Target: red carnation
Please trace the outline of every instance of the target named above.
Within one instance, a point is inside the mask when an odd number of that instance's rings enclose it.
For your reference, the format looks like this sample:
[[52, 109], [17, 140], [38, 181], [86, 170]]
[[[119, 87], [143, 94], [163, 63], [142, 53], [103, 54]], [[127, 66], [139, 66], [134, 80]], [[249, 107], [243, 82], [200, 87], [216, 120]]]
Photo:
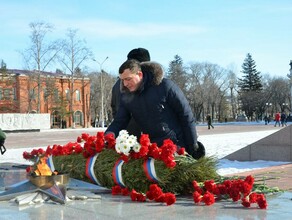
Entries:
[[198, 184], [197, 181], [194, 180], [192, 183], [193, 187], [194, 187], [194, 191], [198, 192], [200, 194], [204, 193], [203, 192], [203, 191]]
[[138, 201], [142, 202], [146, 201], [146, 197], [142, 194], [137, 192], [133, 189], [130, 194], [131, 200], [134, 201]]
[[206, 180], [204, 183], [204, 185], [207, 191], [212, 192], [213, 194], [215, 187], [216, 189], [216, 185], [214, 181], [214, 180]]
[[257, 198], [257, 202], [258, 206], [262, 209], [266, 209], [267, 207], [267, 202], [263, 194], [258, 194]]
[[128, 194], [130, 193], [128, 188], [121, 188], [121, 194], [124, 196], [130, 195]]
[[164, 203], [165, 201], [165, 195], [163, 192], [160, 196], [155, 198], [155, 201], [158, 202]]
[[249, 197], [249, 201], [252, 203], [256, 203], [257, 201], [257, 193], [254, 192], [250, 194]]
[[180, 155], [185, 155], [185, 148], [180, 148], [177, 153]]
[[90, 135], [86, 133], [82, 133], [81, 138], [82, 139], [85, 141], [87, 141], [89, 136]]
[[207, 206], [211, 205], [215, 203], [215, 200], [214, 195], [207, 191], [204, 195], [203, 194], [202, 200]]
[[148, 134], [142, 134], [140, 138], [140, 144], [148, 147], [150, 144], [151, 144], [150, 139]]
[[251, 205], [251, 204], [245, 197], [244, 199], [243, 197], [242, 202], [241, 204], [245, 207], [250, 207]]
[[114, 148], [116, 143], [116, 141], [113, 133], [110, 133], [106, 134], [104, 138], [107, 143], [109, 149], [110, 148]]
[[200, 203], [202, 199], [202, 195], [198, 192], [196, 190], [193, 194], [193, 199], [195, 203]]
[[77, 142], [80, 143], [82, 142], [82, 138], [81, 137], [77, 137]]
[[172, 193], [165, 193], [165, 201], [168, 206], [174, 204], [176, 202], [176, 198], [174, 194]]
[[120, 186], [116, 185], [117, 186], [113, 186], [112, 189], [112, 195], [117, 195], [121, 194], [122, 189], [121, 188]]
[[249, 185], [253, 186], [254, 182], [254, 177], [250, 175], [245, 178], [245, 183], [246, 181]]

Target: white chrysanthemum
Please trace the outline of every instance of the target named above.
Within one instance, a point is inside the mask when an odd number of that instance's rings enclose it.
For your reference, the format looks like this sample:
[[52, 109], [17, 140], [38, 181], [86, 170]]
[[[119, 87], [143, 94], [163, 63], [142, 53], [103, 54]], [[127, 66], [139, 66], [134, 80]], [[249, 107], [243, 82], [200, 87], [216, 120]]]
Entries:
[[129, 143], [131, 147], [137, 144], [138, 142], [137, 141], [137, 137], [133, 135], [130, 135], [128, 138]]
[[128, 136], [129, 136], [128, 131], [126, 130], [122, 130], [120, 131], [118, 136], [125, 136], [123, 135]]
[[119, 144], [117, 145], [122, 144], [127, 141], [128, 135], [126, 135], [122, 134], [124, 135], [119, 135], [116, 140], [116, 144]]
[[138, 143], [137, 143], [131, 148], [137, 153], [140, 151], [141, 147], [142, 146]]
[[140, 146], [138, 142], [137, 141], [137, 137], [133, 135], [129, 135], [127, 131], [126, 130], [122, 130], [119, 132], [119, 136], [116, 139], [116, 146], [115, 146], [117, 153], [122, 153], [126, 155], [129, 155], [130, 151], [133, 150], [136, 152], [139, 152], [140, 148]]
[[115, 147], [116, 152], [120, 154], [121, 152], [121, 145], [120, 144], [116, 144]]
[[122, 153], [128, 156], [130, 152], [131, 148], [129, 141], [127, 139], [127, 141], [120, 145], [120, 149]]

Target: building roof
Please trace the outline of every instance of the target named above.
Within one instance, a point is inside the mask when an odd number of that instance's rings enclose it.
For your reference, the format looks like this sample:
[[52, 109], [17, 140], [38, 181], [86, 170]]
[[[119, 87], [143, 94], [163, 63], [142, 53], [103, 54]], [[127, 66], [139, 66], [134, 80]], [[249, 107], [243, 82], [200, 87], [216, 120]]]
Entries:
[[[27, 70], [11, 69], [6, 69], [6, 74], [19, 75], [24, 75], [28, 76], [37, 72], [37, 70]], [[68, 74], [67, 74], [56, 72], [50, 72], [42, 71], [39, 73], [43, 76], [47, 76], [56, 77], [61, 78], [59, 77], [67, 78], [72, 77]], [[89, 80], [88, 76], [83, 78]], [[82, 78], [80, 77], [73, 77], [76, 78]], [[0, 74], [2, 73], [0, 69]]]
[[[14, 74], [29, 75], [34, 73], [38, 70], [27, 70], [11, 69], [7, 69], [7, 72], [6, 73], [10, 74]], [[42, 76], [43, 75], [47, 76], [47, 75], [59, 77], [62, 76], [68, 76], [68, 75], [60, 73], [56, 73], [50, 72], [42, 71], [40, 72]]]

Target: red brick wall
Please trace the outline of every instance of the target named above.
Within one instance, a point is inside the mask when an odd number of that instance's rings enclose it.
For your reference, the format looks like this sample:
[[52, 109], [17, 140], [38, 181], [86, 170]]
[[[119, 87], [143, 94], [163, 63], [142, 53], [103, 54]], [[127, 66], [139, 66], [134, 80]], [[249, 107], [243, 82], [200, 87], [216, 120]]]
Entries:
[[[53, 77], [41, 76], [40, 80], [34, 79], [33, 81], [28, 75], [22, 74], [15, 75], [11, 73], [10, 77], [14, 83], [7, 83], [7, 78], [2, 78], [0, 72], [0, 88], [3, 91], [8, 88], [12, 90], [15, 89], [16, 93], [16, 100], [13, 100], [13, 94], [11, 94], [11, 98], [9, 100], [1, 99], [0, 102], [0, 113], [20, 113], [37, 112], [38, 106], [38, 80], [41, 86], [40, 99], [40, 113], [48, 113], [52, 114], [53, 109], [51, 108], [55, 107], [53, 91], [54, 89], [58, 89], [59, 97], [66, 97], [66, 90], [72, 91], [71, 89], [72, 85], [71, 80], [69, 76], [57, 77]], [[72, 112], [80, 111], [83, 116], [82, 120], [81, 127], [87, 127], [90, 123], [90, 112], [89, 108], [90, 98], [90, 82], [88, 78], [83, 79], [81, 78], [74, 78], [73, 99]], [[66, 119], [66, 127], [72, 127], [73, 124], [71, 116]], [[30, 93], [31, 89], [35, 89], [35, 99], [29, 101]], [[45, 101], [44, 94], [44, 90], [45, 88], [50, 91], [50, 97], [49, 95]], [[78, 102], [76, 99], [76, 90], [78, 90], [80, 94], [80, 99]], [[67, 104], [66, 108], [69, 112], [69, 104]], [[11, 108], [7, 108], [8, 105]]]

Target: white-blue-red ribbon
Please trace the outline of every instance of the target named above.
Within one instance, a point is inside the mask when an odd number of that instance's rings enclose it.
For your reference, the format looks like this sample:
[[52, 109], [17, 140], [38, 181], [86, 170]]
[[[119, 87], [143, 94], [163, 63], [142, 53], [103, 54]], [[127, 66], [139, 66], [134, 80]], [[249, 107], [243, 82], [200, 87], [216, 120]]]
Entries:
[[125, 184], [123, 183], [122, 176], [122, 166], [124, 162], [125, 161], [121, 159], [117, 161], [114, 166], [112, 173], [113, 179], [115, 183], [116, 184], [122, 187], [125, 187]]
[[53, 159], [52, 155], [50, 156], [49, 156], [47, 160], [47, 164], [53, 173], [55, 170], [55, 168], [53, 163]]
[[154, 162], [155, 160], [152, 158], [150, 157], [144, 161], [143, 166], [144, 171], [146, 176], [148, 179], [149, 180], [153, 182], [159, 182], [159, 179], [156, 174]]
[[94, 171], [94, 165], [96, 160], [98, 156], [98, 154], [96, 154], [96, 155], [87, 159], [86, 164], [86, 175], [90, 180], [98, 185], [101, 185], [97, 178], [96, 177]]

